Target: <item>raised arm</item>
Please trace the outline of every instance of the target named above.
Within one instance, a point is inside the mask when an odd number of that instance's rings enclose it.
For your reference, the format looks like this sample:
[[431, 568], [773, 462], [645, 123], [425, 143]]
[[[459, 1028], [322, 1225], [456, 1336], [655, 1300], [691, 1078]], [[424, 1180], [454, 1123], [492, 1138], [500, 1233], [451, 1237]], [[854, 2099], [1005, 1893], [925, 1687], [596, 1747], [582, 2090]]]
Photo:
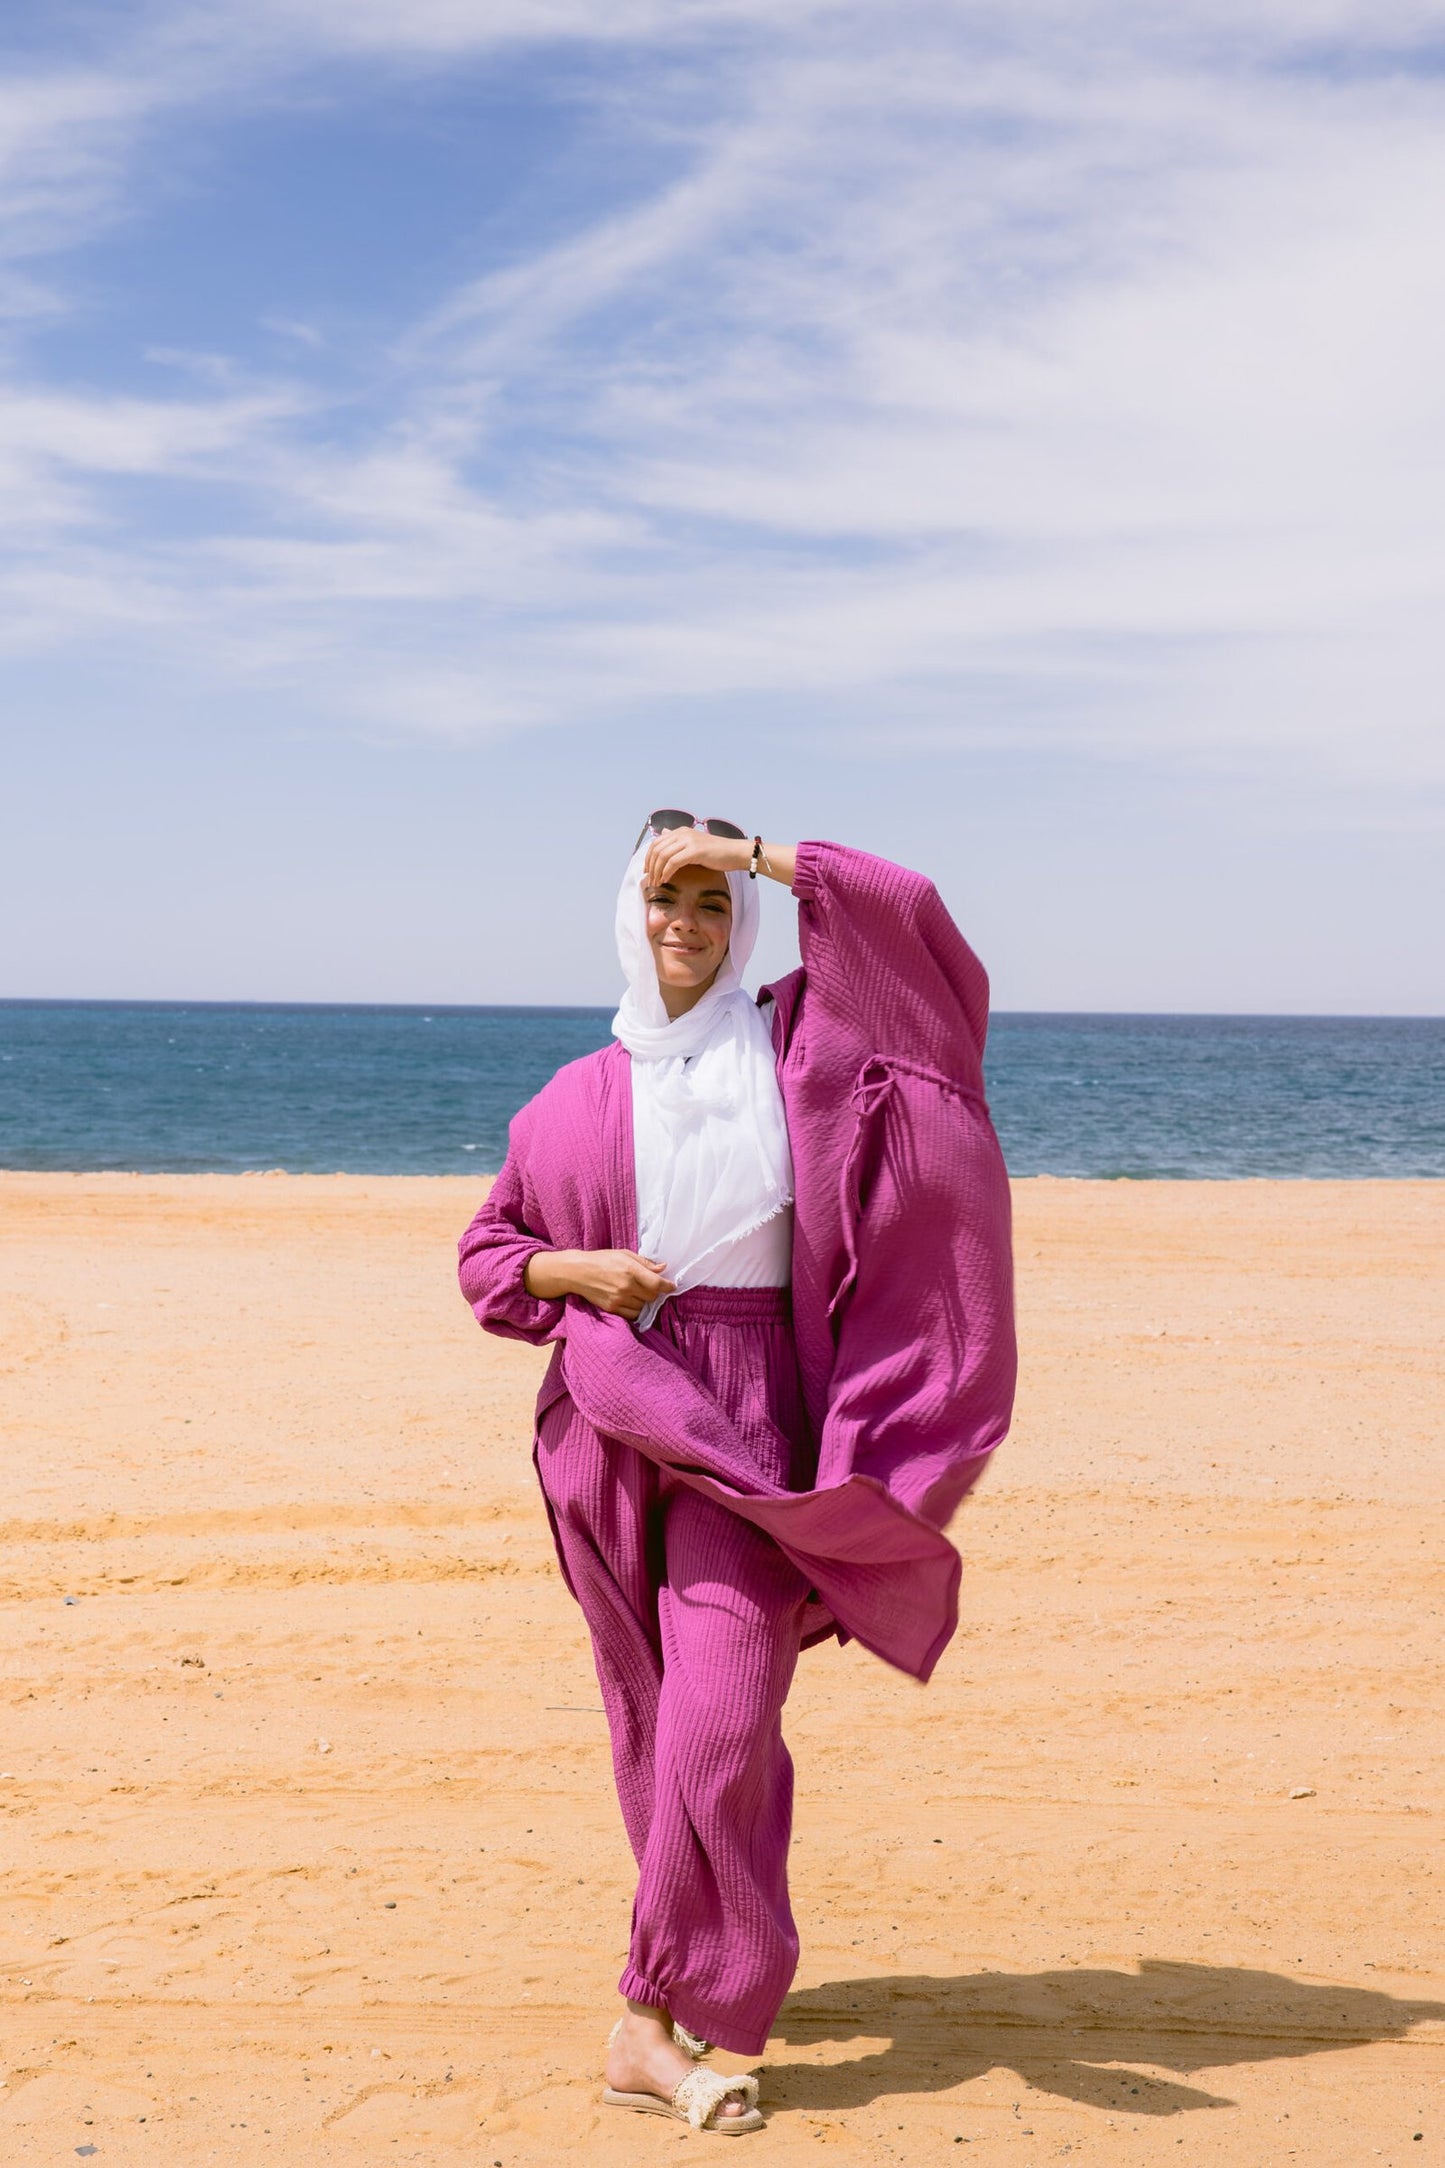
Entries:
[[[749, 871], [753, 868], [754, 841], [713, 835], [697, 828], [670, 829], [654, 839], [644, 864], [644, 881], [661, 888], [684, 866], [701, 865], [716, 871]], [[797, 846], [763, 841], [756, 872], [789, 887], [793, 884]]]
[[[832, 1019], [841, 1040], [872, 1053], [920, 1062], [977, 1087], [987, 1023], [988, 976], [950, 916], [931, 879], [860, 851], [821, 840], [791, 844], [763, 841], [757, 872], [791, 887], [799, 902], [799, 935], [810, 1012]], [[685, 864], [703, 864], [723, 872], [752, 869], [754, 842], [685, 829], [667, 831], [650, 846], [645, 878], [660, 885]]]
[[921, 874], [863, 852], [827, 842], [809, 841], [797, 846], [793, 888], [799, 903], [799, 940], [806, 977], [806, 1001], [816, 1024], [824, 1011], [841, 1037], [865, 1043], [871, 1053], [937, 1068], [959, 1082], [978, 1088], [987, 1027], [989, 992], [986, 972], [952, 919], [933, 882]]

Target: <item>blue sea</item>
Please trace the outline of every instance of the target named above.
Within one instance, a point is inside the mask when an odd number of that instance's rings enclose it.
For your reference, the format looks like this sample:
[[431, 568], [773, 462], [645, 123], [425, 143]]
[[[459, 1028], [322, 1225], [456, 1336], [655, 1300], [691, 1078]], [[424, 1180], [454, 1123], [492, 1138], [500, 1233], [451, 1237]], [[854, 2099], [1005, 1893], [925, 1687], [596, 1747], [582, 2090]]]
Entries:
[[[0, 1168], [41, 1170], [234, 1171], [484, 1174], [501, 1165], [510, 1115], [563, 1063], [607, 1043], [611, 1011], [602, 1008], [333, 1006], [0, 1001]], [[989, 1098], [1012, 1172], [1107, 1178], [1445, 1176], [1445, 1019], [1409, 1019], [1000, 1014], [992, 1022], [987, 1068]]]

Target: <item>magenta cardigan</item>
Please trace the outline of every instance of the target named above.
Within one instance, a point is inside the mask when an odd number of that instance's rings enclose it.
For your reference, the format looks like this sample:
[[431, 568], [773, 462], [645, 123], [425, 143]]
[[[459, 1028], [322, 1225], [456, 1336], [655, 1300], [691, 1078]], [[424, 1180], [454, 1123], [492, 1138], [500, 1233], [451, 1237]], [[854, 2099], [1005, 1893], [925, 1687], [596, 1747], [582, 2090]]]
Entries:
[[629, 1055], [618, 1043], [563, 1068], [512, 1122], [507, 1162], [460, 1243], [462, 1291], [487, 1330], [555, 1347], [538, 1401], [538, 1415], [565, 1393], [600, 1433], [626, 1442], [764, 1530], [798, 1563], [841, 1630], [909, 1674], [926, 1680], [956, 1627], [960, 1559], [942, 1531], [1009, 1427], [1015, 1372], [1008, 1180], [981, 1089], [988, 997], [986, 975], [927, 879], [862, 853], [816, 841], [798, 846], [796, 876], [802, 967], [773, 986], [775, 1047], [795, 1169], [793, 1313], [806, 1404], [818, 1451], [812, 1487], [783, 1493], [761, 1483], [722, 1409], [671, 1348], [575, 1297], [551, 1303], [527, 1295], [522, 1274], [537, 1249], [637, 1246]]

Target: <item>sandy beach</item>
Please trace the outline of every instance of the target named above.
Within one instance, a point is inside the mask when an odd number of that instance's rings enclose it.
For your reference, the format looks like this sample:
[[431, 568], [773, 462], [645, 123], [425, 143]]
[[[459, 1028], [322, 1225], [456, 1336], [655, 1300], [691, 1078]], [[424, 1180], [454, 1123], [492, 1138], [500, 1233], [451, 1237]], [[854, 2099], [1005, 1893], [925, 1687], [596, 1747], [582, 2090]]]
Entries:
[[[0, 2163], [208, 2163], [647, 2164], [709, 2140], [599, 2107], [596, 2076], [626, 1935], [630, 1881], [585, 1633], [556, 1572], [529, 1458], [529, 1410], [542, 1358], [479, 1334], [454, 1289], [453, 1246], [480, 1189], [456, 1180], [0, 1175], [0, 1363], [5, 1481], [0, 1517], [0, 1812], [7, 1902], [0, 1923]], [[962, 1631], [926, 1692], [851, 1647], [806, 1656], [789, 1711], [799, 1790], [793, 1879], [803, 1964], [762, 2069], [769, 2124], [754, 2157], [780, 2161], [1401, 2164], [1445, 2159], [1445, 1466], [1440, 1435], [1445, 1185], [1425, 1183], [1092, 1184], [1043, 1179], [1016, 1185], [1023, 1378], [1015, 1433], [953, 1531], [966, 1558]]]

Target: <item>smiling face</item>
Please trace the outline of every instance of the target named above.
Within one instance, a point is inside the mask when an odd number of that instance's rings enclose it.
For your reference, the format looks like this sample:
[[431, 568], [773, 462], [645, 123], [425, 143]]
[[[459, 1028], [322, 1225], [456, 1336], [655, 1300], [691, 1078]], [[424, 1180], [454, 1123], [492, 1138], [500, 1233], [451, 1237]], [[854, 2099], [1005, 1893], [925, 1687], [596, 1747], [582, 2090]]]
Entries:
[[700, 866], [683, 866], [665, 884], [646, 888], [646, 926], [664, 1006], [672, 1019], [687, 1012], [711, 984], [727, 954], [732, 928], [732, 901], [726, 875]]

